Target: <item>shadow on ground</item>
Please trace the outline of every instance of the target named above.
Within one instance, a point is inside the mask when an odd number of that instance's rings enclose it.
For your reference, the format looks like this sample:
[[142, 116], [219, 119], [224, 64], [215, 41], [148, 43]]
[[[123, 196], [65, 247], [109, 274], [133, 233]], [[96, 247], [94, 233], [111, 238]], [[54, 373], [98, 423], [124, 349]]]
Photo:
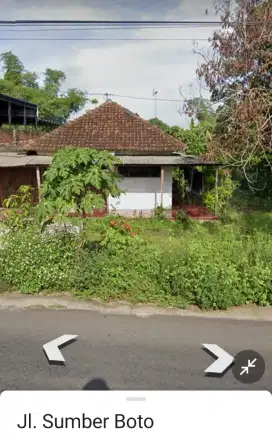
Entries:
[[81, 389], [86, 390], [96, 390], [94, 391], [103, 390], [110, 390], [110, 389], [106, 381], [100, 378], [95, 378], [91, 380]]

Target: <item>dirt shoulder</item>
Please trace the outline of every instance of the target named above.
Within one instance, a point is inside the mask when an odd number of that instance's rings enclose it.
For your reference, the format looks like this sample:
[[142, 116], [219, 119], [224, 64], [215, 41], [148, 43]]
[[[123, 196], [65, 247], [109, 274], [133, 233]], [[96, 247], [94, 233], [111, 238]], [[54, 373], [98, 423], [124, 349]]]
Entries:
[[0, 294], [0, 309], [4, 310], [29, 308], [38, 309], [56, 309], [79, 310], [87, 310], [100, 312], [102, 314], [110, 314], [131, 315], [145, 317], [156, 315], [188, 317], [197, 317], [223, 319], [251, 320], [262, 321], [272, 321], [272, 307], [259, 307], [254, 305], [250, 305], [232, 308], [226, 311], [203, 311], [196, 307], [191, 307], [187, 309], [169, 308], [164, 308], [146, 304], [140, 304], [134, 305], [124, 301], [104, 303], [98, 299], [86, 300], [78, 299], [74, 297], [69, 293], [53, 293], [49, 295], [40, 294], [36, 295], [26, 295], [16, 292], [6, 292]]

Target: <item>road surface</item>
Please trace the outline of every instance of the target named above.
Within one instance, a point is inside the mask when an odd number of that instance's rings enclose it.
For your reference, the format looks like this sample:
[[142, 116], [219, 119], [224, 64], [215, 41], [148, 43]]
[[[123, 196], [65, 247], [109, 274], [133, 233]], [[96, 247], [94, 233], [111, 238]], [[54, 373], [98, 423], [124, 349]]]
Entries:
[[[33, 390], [74, 390], [103, 388], [103, 384], [92, 380], [99, 378], [105, 382], [108, 388], [115, 390], [139, 390], [238, 389], [272, 389], [272, 324], [268, 322], [254, 322], [234, 320], [224, 320], [201, 318], [156, 316], [145, 318], [121, 315], [103, 315], [99, 313], [87, 311], [43, 310], [26, 309], [13, 311], [0, 311], [0, 390], [16, 389]], [[201, 349], [202, 343], [215, 343], [227, 350], [233, 356], [243, 349], [253, 349], [262, 355], [266, 363], [266, 372], [260, 381], [254, 384], [246, 385], [235, 379], [230, 369], [222, 378], [205, 377], [204, 371], [213, 361], [212, 357]], [[64, 334], [78, 334], [80, 339], [61, 350], [66, 362], [65, 366], [50, 366], [42, 348], [44, 344]]]

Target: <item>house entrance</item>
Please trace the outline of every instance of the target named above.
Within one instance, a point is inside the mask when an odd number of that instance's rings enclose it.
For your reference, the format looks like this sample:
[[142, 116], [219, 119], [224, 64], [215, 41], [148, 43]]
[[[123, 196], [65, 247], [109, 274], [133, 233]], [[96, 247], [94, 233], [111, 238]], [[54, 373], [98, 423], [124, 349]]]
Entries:
[[183, 196], [180, 191], [178, 182], [173, 179], [172, 188], [172, 203], [173, 207], [179, 207], [183, 205], [202, 205], [202, 197], [201, 195], [204, 189], [204, 180], [203, 173], [199, 171], [194, 167], [186, 167], [182, 166], [178, 168], [183, 171], [186, 183], [186, 187]]

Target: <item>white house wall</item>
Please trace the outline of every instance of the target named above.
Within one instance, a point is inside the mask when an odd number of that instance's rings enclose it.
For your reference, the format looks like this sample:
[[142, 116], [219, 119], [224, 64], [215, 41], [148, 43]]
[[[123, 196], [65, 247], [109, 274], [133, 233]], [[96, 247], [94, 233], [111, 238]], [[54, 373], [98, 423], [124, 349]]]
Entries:
[[109, 212], [114, 211], [124, 215], [150, 215], [157, 205], [158, 206], [162, 205], [166, 209], [172, 209], [172, 166], [165, 166], [164, 169], [163, 197], [161, 202], [161, 182], [160, 178], [149, 177], [143, 178], [138, 177], [136, 178], [128, 177], [124, 178], [120, 186], [126, 192], [118, 198], [114, 198], [110, 197], [108, 201], [108, 206]]

